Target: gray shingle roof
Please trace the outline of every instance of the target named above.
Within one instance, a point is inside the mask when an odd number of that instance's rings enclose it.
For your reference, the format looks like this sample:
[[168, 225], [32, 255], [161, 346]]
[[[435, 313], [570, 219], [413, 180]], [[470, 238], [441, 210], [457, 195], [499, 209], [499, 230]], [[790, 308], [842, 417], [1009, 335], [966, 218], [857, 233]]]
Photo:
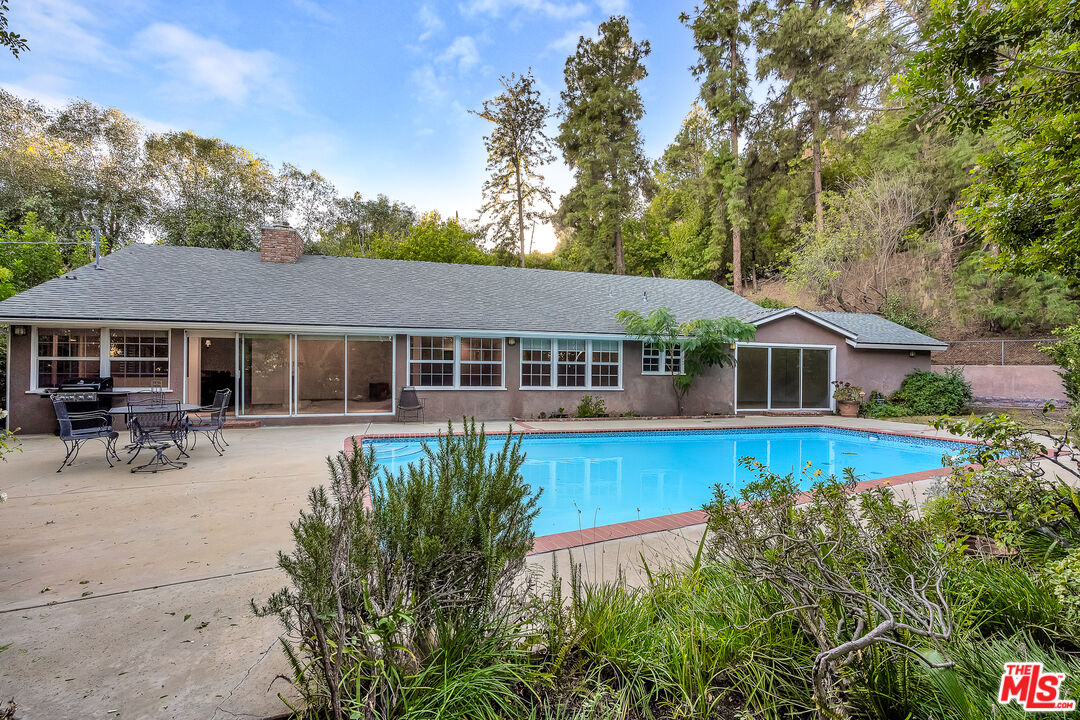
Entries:
[[859, 343], [914, 345], [940, 345], [944, 348], [946, 344], [929, 336], [915, 331], [876, 315], [864, 313], [814, 311], [813, 314], [825, 320], [855, 333]]
[[103, 258], [101, 271], [88, 264], [72, 273], [76, 279], [56, 278], [0, 303], [0, 317], [12, 320], [72, 319], [295, 326], [329, 326], [479, 330], [517, 332], [622, 333], [614, 313], [629, 308], [647, 311], [663, 305], [671, 308], [680, 320], [729, 315], [743, 317], [759, 307], [712, 282], [499, 267], [304, 255], [295, 265], [261, 262], [259, 253], [156, 245], [133, 245]]
[[[0, 302], [0, 320], [31, 322], [54, 320], [77, 320], [260, 326], [470, 330], [515, 333], [619, 334], [623, 330], [613, 317], [621, 309], [651, 310], [661, 306], [670, 307], [681, 321], [730, 315], [751, 321], [773, 313], [709, 281], [670, 279], [500, 267], [304, 255], [295, 265], [261, 262], [259, 253], [156, 245], [133, 245], [103, 258], [101, 271], [89, 265]], [[937, 341], [874, 315], [820, 312], [815, 315], [857, 334], [860, 342], [899, 344], [929, 344]]]

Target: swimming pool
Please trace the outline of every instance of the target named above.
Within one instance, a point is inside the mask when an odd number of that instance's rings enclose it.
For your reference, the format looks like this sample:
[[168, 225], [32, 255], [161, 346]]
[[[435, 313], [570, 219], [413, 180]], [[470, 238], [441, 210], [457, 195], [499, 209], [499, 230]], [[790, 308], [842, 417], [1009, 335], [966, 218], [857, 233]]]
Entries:
[[[735, 490], [756, 475], [738, 464], [739, 459], [751, 455], [778, 473], [799, 472], [809, 462], [826, 474], [840, 474], [845, 467], [852, 467], [860, 478], [869, 480], [940, 468], [942, 455], [957, 448], [957, 442], [820, 427], [694, 430], [676, 431], [524, 434], [522, 449], [527, 454], [522, 476], [535, 488], [543, 488], [540, 512], [533, 526], [538, 536], [673, 514], [700, 508], [712, 495], [712, 487], [719, 482]], [[385, 438], [364, 440], [364, 446], [373, 446], [380, 466], [393, 472], [422, 457], [421, 444], [434, 438]], [[489, 447], [494, 451], [502, 448], [503, 436], [489, 436]]]

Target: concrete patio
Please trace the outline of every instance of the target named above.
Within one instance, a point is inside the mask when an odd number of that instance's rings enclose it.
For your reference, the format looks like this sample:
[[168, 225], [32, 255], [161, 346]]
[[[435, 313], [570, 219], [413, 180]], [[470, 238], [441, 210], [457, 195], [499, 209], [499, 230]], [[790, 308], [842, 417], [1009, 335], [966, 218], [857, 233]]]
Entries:
[[[124, 465], [109, 470], [97, 446], [89, 444], [72, 467], [55, 473], [63, 454], [59, 440], [45, 435], [22, 438], [22, 450], [0, 465], [0, 489], [9, 495], [0, 509], [0, 700], [15, 696], [21, 718], [101, 717], [220, 718], [274, 716], [286, 710], [276, 693], [291, 697], [291, 687], [275, 676], [288, 671], [277, 645], [278, 621], [253, 617], [249, 600], [261, 601], [284, 583], [276, 567], [276, 551], [291, 547], [289, 524], [304, 506], [308, 489], [325, 481], [325, 457], [340, 450], [346, 437], [365, 433], [438, 432], [445, 424], [356, 423], [347, 425], [266, 428], [230, 431], [228, 452], [220, 459], [207, 444], [198, 444], [186, 470], [133, 476]], [[629, 582], [641, 582], [641, 552], [653, 567], [686, 558], [696, 548], [703, 529], [700, 525], [531, 556], [530, 567], [542, 582], [556, 561], [565, 575], [572, 555], [592, 580], [614, 580], [622, 567]], [[755, 417], [669, 420], [528, 421], [528, 427], [539, 429], [620, 429], [828, 424], [942, 436], [928, 427], [833, 417]], [[505, 429], [510, 422], [487, 422], [490, 430]], [[906, 487], [904, 492], [921, 493], [925, 482]]]

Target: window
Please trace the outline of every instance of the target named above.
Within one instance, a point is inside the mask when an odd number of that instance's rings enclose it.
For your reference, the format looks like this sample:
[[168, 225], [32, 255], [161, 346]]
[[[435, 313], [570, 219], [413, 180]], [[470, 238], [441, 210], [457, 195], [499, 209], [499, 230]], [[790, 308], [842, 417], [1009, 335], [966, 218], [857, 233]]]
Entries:
[[666, 351], [659, 346], [648, 343], [643, 343], [642, 350], [642, 374], [683, 374], [683, 362], [681, 346], [676, 346]]
[[559, 340], [557, 356], [557, 387], [586, 387], [586, 340]]
[[608, 341], [592, 340], [591, 345], [591, 383], [593, 387], [619, 387], [619, 343], [615, 341]]
[[99, 377], [101, 373], [101, 329], [76, 329], [38, 328], [36, 351], [37, 387], [55, 387], [87, 377]]
[[444, 336], [433, 337], [415, 336], [410, 338], [410, 384], [417, 387], [432, 388], [503, 388], [503, 339]]
[[417, 387], [454, 387], [455, 338], [450, 336], [439, 337], [410, 337], [409, 373], [410, 384]]
[[121, 388], [151, 387], [155, 380], [167, 385], [169, 378], [169, 332], [165, 330], [109, 330], [109, 343], [110, 373], [113, 378], [115, 387]]
[[470, 338], [462, 337], [460, 341], [460, 386], [465, 387], [502, 387], [502, 338]]
[[741, 346], [737, 348], [736, 374], [737, 410], [767, 410], [826, 409], [830, 407], [831, 348], [804, 348], [784, 346]]
[[552, 340], [540, 338], [522, 338], [521, 343], [521, 387], [525, 388], [540, 387], [550, 387], [552, 378]]

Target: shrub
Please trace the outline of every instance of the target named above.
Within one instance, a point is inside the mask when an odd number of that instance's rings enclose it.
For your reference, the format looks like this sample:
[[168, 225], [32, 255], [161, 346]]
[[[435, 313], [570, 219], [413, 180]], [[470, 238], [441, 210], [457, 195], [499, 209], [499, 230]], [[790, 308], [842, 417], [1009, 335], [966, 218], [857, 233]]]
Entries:
[[916, 414], [908, 406], [889, 402], [880, 402], [866, 408], [866, 416], [874, 419], [885, 418], [908, 417]]
[[1059, 368], [1058, 373], [1063, 381], [1065, 394], [1073, 408], [1080, 407], [1080, 323], [1076, 323], [1070, 326], [1054, 330], [1053, 334], [1059, 338], [1058, 342], [1040, 345], [1039, 349], [1052, 358]]
[[862, 398], [862, 388], [845, 381], [832, 381], [835, 389], [832, 395], [833, 398], [839, 402], [848, 403], [859, 403]]
[[[424, 445], [424, 459], [395, 475], [378, 478], [373, 452], [352, 451], [327, 460], [330, 473], [329, 491], [321, 486], [309, 491], [308, 507], [292, 525], [295, 548], [291, 554], [279, 553], [278, 562], [291, 584], [271, 596], [257, 614], [278, 614], [290, 639], [282, 641], [301, 695], [313, 708], [328, 707], [330, 717], [389, 717], [398, 713], [401, 702], [422, 703], [416, 694], [429, 691], [432, 662], [474, 668], [476, 657], [461, 653], [459, 638], [469, 637], [467, 646], [489, 656], [493, 642], [511, 656], [512, 637], [506, 619], [519, 609], [513, 588], [533, 543], [532, 521], [538, 511], [537, 496], [522, 479], [520, 441], [508, 435], [501, 451], [489, 454], [485, 433], [469, 422], [461, 435], [449, 428], [434, 448]], [[522, 668], [517, 665], [498, 677], [508, 683]], [[493, 689], [494, 697], [507, 698], [512, 692]]]
[[883, 317], [891, 321], [920, 333], [929, 334], [935, 324], [933, 318], [926, 316], [919, 307], [897, 294], [891, 293], [886, 296], [879, 311]]
[[965, 379], [961, 370], [957, 368], [949, 370], [943, 374], [927, 371], [915, 371], [904, 378], [898, 391], [892, 396], [891, 401], [894, 405], [906, 407], [911, 415], [950, 415], [960, 413], [970, 401], [972, 396], [970, 383]]
[[584, 395], [580, 401], [576, 411], [578, 418], [590, 418], [602, 416], [607, 414], [605, 403], [602, 397], [588, 395]]
[[1080, 631], [1080, 548], [1074, 548], [1064, 557], [1054, 562], [1049, 563], [1046, 568], [1049, 581], [1055, 596], [1060, 603], [1064, 614], [1068, 622], [1076, 629]]
[[764, 297], [754, 302], [761, 307], [767, 309], [785, 309], [791, 306], [789, 303], [770, 297]]

